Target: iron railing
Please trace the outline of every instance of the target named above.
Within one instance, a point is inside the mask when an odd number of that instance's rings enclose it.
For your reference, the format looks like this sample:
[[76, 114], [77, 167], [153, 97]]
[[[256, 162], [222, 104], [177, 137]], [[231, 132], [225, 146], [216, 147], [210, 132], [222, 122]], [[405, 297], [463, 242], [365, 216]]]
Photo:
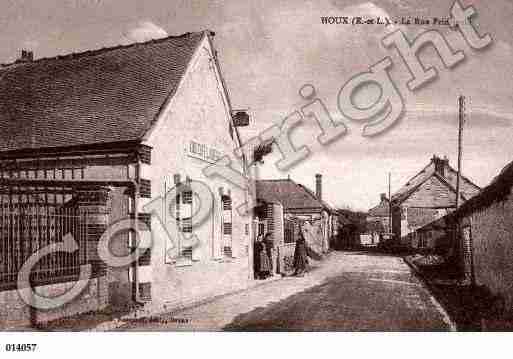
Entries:
[[49, 193], [42, 191], [23, 190], [0, 193], [0, 290], [12, 287], [16, 284], [18, 273], [24, 264], [31, 256], [52, 243], [61, 242], [66, 235], [71, 235], [78, 245], [79, 249], [73, 253], [57, 252], [49, 254], [41, 258], [32, 269], [30, 278], [33, 283], [40, 284], [65, 281], [78, 275], [81, 265], [88, 263], [87, 228], [87, 213], [75, 205], [71, 195], [61, 194], [59, 201], [54, 194], [52, 200], [49, 200]]

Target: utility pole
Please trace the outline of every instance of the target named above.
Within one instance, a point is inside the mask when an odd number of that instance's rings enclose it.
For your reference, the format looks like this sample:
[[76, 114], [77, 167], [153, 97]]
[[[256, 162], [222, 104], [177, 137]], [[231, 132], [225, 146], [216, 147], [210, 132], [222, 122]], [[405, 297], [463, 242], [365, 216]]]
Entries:
[[391, 237], [392, 229], [392, 211], [391, 192], [391, 172], [389, 172], [388, 175], [388, 189], [389, 207], [389, 227], [388, 231], [389, 237]]
[[458, 169], [457, 173], [456, 194], [456, 210], [459, 206], [460, 202], [460, 191], [461, 173], [462, 151], [462, 145], [463, 129], [465, 118], [464, 120], [465, 114], [465, 96], [460, 95], [458, 99], [459, 110], [458, 127]]
[[[475, 284], [473, 252], [473, 247], [471, 235], [463, 235], [459, 220], [457, 220], [455, 238], [461, 238], [461, 242], [463, 257], [463, 265], [465, 276], [465, 281], [469, 280], [471, 284]], [[462, 150], [463, 128], [465, 121], [465, 96], [460, 95], [458, 99], [459, 111], [458, 147], [458, 166], [456, 190], [456, 209], [458, 209], [460, 202], [460, 187], [462, 163]], [[457, 244], [459, 241], [455, 241]]]

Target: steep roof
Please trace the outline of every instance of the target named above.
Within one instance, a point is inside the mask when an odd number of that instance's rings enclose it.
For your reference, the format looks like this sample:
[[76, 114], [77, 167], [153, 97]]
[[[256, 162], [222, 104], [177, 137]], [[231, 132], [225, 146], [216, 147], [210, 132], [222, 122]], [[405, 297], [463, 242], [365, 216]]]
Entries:
[[304, 208], [321, 210], [324, 209], [330, 211], [334, 210], [327, 203], [317, 198], [317, 196], [310, 190], [304, 186], [295, 182], [290, 179], [276, 179], [272, 180], [256, 180], [256, 191], [257, 199], [269, 202], [280, 202], [283, 206], [285, 210], [290, 209], [300, 209]]
[[[444, 164], [444, 172], [443, 176], [439, 171], [436, 170], [435, 161], [443, 161], [438, 157], [434, 156], [428, 164], [419, 172], [414, 176], [392, 196], [392, 201], [396, 204], [401, 203], [409, 197], [424, 183], [434, 176], [447, 186], [452, 192], [456, 193], [457, 171], [448, 164], [448, 159]], [[466, 177], [462, 175], [460, 185], [460, 193], [464, 200], [468, 200], [480, 192], [480, 188]]]
[[505, 166], [497, 176], [485, 187], [482, 190], [479, 194], [463, 204], [457, 211], [457, 214], [461, 215], [483, 208], [490, 206], [493, 203], [503, 201], [510, 195], [513, 184], [513, 162], [511, 162]]
[[140, 140], [151, 126], [168, 98], [174, 95], [193, 55], [207, 32], [197, 32], [134, 44], [36, 60], [4, 66], [0, 73], [0, 151]]

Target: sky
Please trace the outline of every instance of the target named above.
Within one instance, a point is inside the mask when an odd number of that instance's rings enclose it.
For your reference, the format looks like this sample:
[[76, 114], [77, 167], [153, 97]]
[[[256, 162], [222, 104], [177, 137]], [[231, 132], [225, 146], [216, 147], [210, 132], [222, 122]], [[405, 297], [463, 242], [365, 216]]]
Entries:
[[[473, 51], [457, 33], [445, 27], [437, 27], [446, 37], [453, 48], [464, 52], [466, 60], [452, 69], [445, 68], [433, 48], [422, 49], [420, 57], [424, 63], [438, 68], [438, 78], [414, 92], [407, 90], [408, 70], [395, 50], [384, 48], [380, 41], [384, 35], [399, 28], [410, 38], [429, 28], [419, 26], [321, 25], [320, 16], [447, 17], [453, 0], [388, 0], [360, 1], [338, 0], [303, 1], [291, 0], [250, 1], [136, 0], [0, 0], [0, 63], [14, 61], [22, 48], [33, 50], [36, 58], [124, 44], [206, 29], [216, 32], [215, 44], [234, 108], [247, 109], [251, 116], [251, 126], [241, 129], [242, 138], [248, 139], [283, 119], [307, 103], [297, 92], [305, 84], [311, 84], [335, 121], [344, 123], [349, 131], [328, 146], [317, 144], [319, 129], [312, 119], [307, 119], [290, 135], [296, 146], [307, 145], [311, 152], [309, 157], [286, 172], [279, 171], [274, 164], [280, 156], [275, 150], [259, 168], [260, 178], [291, 178], [314, 189], [314, 173], [323, 173], [323, 198], [335, 206], [364, 210], [378, 204], [380, 193], [388, 191], [387, 178], [390, 171], [392, 193], [425, 166], [433, 155], [448, 156], [451, 164], [457, 166], [457, 96], [463, 93], [468, 99], [468, 115], [463, 138], [463, 173], [481, 187], [485, 185], [513, 158], [513, 37], [513, 2], [506, 0], [464, 0], [463, 6], [473, 5], [478, 13], [475, 23], [481, 34], [490, 33], [494, 42], [485, 50]], [[362, 137], [362, 124], [343, 117], [337, 106], [337, 95], [343, 84], [388, 55], [394, 63], [390, 74], [404, 99], [406, 111], [404, 117], [389, 131], [375, 138]], [[368, 105], [375, 101], [376, 95], [370, 87], [356, 100]]]

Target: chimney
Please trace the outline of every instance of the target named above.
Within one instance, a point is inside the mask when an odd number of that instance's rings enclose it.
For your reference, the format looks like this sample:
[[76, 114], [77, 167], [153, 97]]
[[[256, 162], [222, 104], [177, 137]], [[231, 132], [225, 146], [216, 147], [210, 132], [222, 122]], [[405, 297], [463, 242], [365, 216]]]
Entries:
[[449, 162], [447, 155], [446, 157], [445, 155], [443, 159], [435, 155], [433, 156], [433, 160], [435, 167], [435, 171], [440, 175], [444, 177], [445, 177], [445, 170], [447, 166], [448, 168]]
[[380, 197], [381, 202], [383, 202], [387, 200], [387, 198], [386, 193], [382, 193], [381, 192]]
[[21, 50], [21, 54], [20, 58], [15, 62], [29, 62], [33, 61], [34, 56], [33, 55], [33, 51], [23, 49]]
[[316, 195], [318, 198], [318, 199], [322, 200], [322, 176], [321, 174], [317, 174], [315, 175], [316, 185]]
[[175, 185], [179, 185], [181, 181], [181, 177], [180, 174], [174, 174], [173, 177], [174, 183]]

